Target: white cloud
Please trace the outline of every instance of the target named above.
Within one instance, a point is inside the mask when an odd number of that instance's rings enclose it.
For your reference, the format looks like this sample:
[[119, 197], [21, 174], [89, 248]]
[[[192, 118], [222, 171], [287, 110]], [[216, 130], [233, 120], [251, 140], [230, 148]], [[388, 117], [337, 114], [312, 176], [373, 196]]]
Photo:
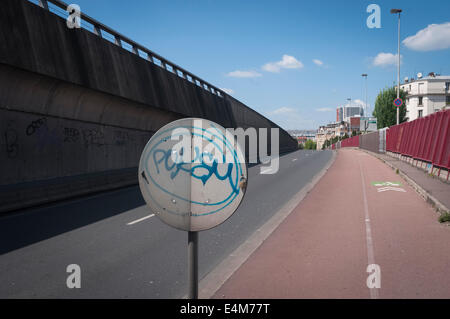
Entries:
[[420, 51], [425, 51], [440, 50], [450, 48], [450, 22], [440, 24], [432, 24], [423, 29], [418, 31], [415, 35], [408, 37], [401, 42], [410, 49]]
[[[381, 52], [373, 59], [373, 65], [375, 66], [379, 66], [384, 67], [392, 65], [397, 65], [398, 58], [398, 54], [387, 53]], [[402, 56], [400, 56], [400, 59], [402, 59]]]
[[322, 108], [317, 108], [316, 111], [319, 112], [329, 112], [334, 111], [334, 109], [326, 107]]
[[251, 71], [247, 71], [235, 70], [237, 71], [230, 72], [226, 75], [230, 77], [244, 78], [248, 78], [259, 77], [263, 75], [255, 71], [249, 70]]
[[271, 62], [266, 64], [262, 66], [262, 69], [269, 72], [280, 72], [281, 69], [298, 69], [303, 68], [304, 65], [294, 57], [284, 54], [281, 61], [275, 62]]
[[290, 113], [295, 113], [296, 111], [297, 110], [287, 107], [282, 107], [270, 112], [269, 113], [269, 114], [274, 115]]
[[316, 65], [321, 66], [323, 65], [323, 62], [322, 61], [317, 59], [313, 59], [313, 61]]
[[234, 90], [227, 88], [220, 88], [221, 90], [230, 95], [234, 93]]

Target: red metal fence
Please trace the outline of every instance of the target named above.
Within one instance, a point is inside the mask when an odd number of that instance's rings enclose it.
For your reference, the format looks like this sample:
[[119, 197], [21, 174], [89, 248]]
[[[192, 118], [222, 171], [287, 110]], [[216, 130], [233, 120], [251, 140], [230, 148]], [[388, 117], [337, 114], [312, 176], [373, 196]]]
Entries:
[[359, 147], [359, 135], [358, 135], [342, 140], [341, 143], [341, 147]]
[[443, 168], [450, 169], [450, 110], [446, 110], [437, 112], [425, 117], [412, 121], [393, 126], [388, 129], [386, 133], [386, 151], [397, 153], [419, 160], [428, 162], [435, 166]]

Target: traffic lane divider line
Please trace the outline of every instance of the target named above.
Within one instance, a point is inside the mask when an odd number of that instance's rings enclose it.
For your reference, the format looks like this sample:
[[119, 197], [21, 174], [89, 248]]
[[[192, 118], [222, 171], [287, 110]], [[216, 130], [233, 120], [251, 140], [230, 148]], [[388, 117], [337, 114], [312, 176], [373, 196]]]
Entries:
[[[375, 261], [372, 233], [370, 220], [368, 202], [367, 198], [366, 191], [365, 179], [362, 166], [360, 161], [358, 161], [360, 171], [362, 187], [363, 202], [364, 206], [365, 219], [366, 241], [366, 245], [368, 257], [368, 265], [372, 265], [376, 264]], [[379, 299], [379, 293], [378, 288], [369, 288], [370, 292], [371, 299]]]
[[128, 223], [125, 225], [133, 225], [140, 222], [150, 218], [154, 216], [155, 216], [155, 214], [151, 214], [147, 216], [141, 218]]

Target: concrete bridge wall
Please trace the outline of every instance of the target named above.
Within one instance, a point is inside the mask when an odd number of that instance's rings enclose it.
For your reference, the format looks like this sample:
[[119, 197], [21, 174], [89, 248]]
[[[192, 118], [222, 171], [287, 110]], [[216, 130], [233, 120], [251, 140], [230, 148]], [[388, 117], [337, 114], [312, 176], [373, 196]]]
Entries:
[[[197, 117], [210, 119], [225, 127], [262, 128], [278, 127], [266, 118], [235, 99], [214, 89], [206, 90], [194, 78], [167, 70], [119, 46], [84, 29], [67, 29], [65, 20], [25, 0], [3, 0], [0, 9], [0, 173], [0, 212], [25, 206], [137, 183], [136, 168], [143, 147], [153, 133], [168, 122], [185, 117]], [[280, 152], [295, 150], [298, 143], [284, 131], [280, 129]]]

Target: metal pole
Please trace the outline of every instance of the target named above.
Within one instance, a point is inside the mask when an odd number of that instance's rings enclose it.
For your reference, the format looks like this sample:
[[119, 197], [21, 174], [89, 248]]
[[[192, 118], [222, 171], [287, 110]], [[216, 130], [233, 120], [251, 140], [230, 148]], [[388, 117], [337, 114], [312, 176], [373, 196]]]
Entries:
[[365, 116], [368, 117], [368, 111], [367, 113], [368, 108], [367, 103], [367, 94], [368, 96], [367, 91], [367, 74], [365, 77], [365, 87], [366, 91], [365, 94], [366, 92], [365, 97], [365, 114], [366, 112]]
[[[368, 114], [367, 109], [368, 111], [367, 100], [367, 77], [368, 75], [364, 73], [362, 75], [365, 79], [365, 99], [364, 114], [365, 118], [369, 119], [368, 118]], [[366, 127], [365, 130], [366, 132]]]
[[[397, 80], [398, 84], [397, 89], [397, 98], [401, 97], [400, 96], [400, 11], [398, 14], [398, 69]], [[397, 115], [396, 120], [397, 126], [399, 123], [399, 108], [401, 107], [397, 107]]]
[[188, 299], [198, 299], [198, 232], [192, 231], [188, 231]]

